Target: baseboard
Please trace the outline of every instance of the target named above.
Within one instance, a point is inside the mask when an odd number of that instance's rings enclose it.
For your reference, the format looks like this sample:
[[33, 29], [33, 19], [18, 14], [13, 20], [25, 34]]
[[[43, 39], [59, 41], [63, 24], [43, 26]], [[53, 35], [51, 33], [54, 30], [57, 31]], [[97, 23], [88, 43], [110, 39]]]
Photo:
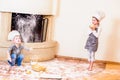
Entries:
[[[74, 57], [66, 56], [56, 55], [55, 57], [59, 59], [74, 60], [85, 61], [89, 61], [87, 59], [83, 58]], [[97, 60], [94, 62], [100, 62], [108, 64], [120, 64], [119, 62], [107, 61], [101, 60]]]

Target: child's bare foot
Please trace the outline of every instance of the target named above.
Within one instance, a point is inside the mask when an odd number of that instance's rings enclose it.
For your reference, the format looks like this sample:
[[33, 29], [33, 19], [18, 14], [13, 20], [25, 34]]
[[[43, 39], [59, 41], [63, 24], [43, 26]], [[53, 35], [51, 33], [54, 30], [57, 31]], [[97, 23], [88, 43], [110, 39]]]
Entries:
[[12, 69], [12, 66], [10, 66], [8, 70], [8, 74]]
[[8, 73], [13, 70], [16, 66], [10, 66], [8, 70]]
[[88, 68], [88, 71], [92, 71], [92, 68]]

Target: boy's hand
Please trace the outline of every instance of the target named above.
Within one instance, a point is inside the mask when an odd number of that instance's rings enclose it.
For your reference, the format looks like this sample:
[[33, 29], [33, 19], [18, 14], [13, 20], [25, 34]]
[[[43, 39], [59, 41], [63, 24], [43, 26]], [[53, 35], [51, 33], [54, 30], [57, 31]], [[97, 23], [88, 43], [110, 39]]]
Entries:
[[11, 62], [11, 58], [9, 56], [8, 60]]
[[12, 61], [10, 55], [10, 53], [7, 53], [7, 59], [10, 61]]
[[30, 50], [31, 51], [34, 49], [31, 47]]

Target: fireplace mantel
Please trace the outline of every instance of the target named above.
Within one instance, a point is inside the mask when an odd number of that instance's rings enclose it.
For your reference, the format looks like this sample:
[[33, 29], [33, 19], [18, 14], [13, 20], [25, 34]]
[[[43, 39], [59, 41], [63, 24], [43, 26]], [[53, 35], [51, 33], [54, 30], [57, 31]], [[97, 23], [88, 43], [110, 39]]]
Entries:
[[[33, 49], [32, 51], [28, 52], [23, 50], [23, 54], [25, 54], [25, 58], [24, 61], [28, 61], [26, 62], [30, 61], [30, 60], [33, 55], [37, 55], [38, 57], [38, 61], [43, 61], [51, 59], [53, 59], [57, 53], [58, 48], [58, 44], [56, 40], [55, 42], [53, 39], [54, 28], [53, 25], [53, 21], [54, 17], [53, 19], [54, 16], [49, 16], [51, 15], [47, 16], [45, 16], [49, 18], [49, 21], [47, 35], [47, 40], [45, 42], [33, 43], [24, 43], [22, 44], [28, 47], [32, 47]], [[9, 33], [11, 30], [11, 14], [13, 13], [7, 12], [1, 12], [0, 15], [0, 37], [1, 35], [0, 44], [0, 59], [2, 60], [6, 60], [7, 56], [6, 52], [11, 43], [7, 38]]]
[[57, 0], [11, 0], [13, 1], [7, 0], [0, 0], [0, 11], [3, 12], [12, 12], [23, 13], [36, 14], [51, 15], [55, 15], [56, 14], [57, 4]]

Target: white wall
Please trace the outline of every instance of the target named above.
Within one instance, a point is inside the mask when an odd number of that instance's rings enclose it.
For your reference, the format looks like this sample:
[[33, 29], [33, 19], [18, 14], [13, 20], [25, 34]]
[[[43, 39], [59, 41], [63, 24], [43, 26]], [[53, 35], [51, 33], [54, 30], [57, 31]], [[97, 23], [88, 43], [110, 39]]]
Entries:
[[93, 12], [97, 10], [101, 10], [105, 12], [106, 16], [101, 23], [100, 27], [102, 27], [102, 32], [99, 39], [99, 45], [98, 50], [96, 53], [96, 59], [98, 60], [102, 60], [111, 61], [120, 62], [120, 57], [119, 59], [120, 53], [120, 48], [119, 50], [120, 44], [120, 33], [119, 35], [120, 29], [120, 9], [119, 11], [120, 5], [119, 6], [120, 1], [118, 0], [59, 0], [58, 14], [56, 15], [55, 28], [55, 40], [56, 40], [60, 43], [58, 55], [74, 57], [85, 58], [87, 59], [87, 52], [84, 48], [87, 37], [88, 36], [87, 31], [89, 24], [91, 20], [91, 16]]

